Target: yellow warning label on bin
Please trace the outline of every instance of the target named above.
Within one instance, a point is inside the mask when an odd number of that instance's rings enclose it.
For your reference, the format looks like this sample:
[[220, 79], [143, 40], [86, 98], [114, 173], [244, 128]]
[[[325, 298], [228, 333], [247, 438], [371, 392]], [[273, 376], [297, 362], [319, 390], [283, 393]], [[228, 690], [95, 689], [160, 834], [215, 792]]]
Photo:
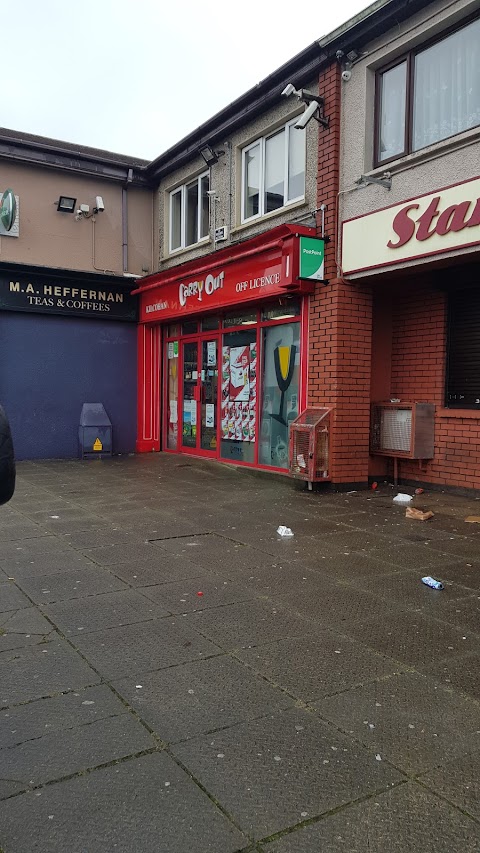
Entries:
[[99, 438], [97, 437], [93, 445], [93, 450], [96, 451], [100, 451], [103, 449], [103, 445]]

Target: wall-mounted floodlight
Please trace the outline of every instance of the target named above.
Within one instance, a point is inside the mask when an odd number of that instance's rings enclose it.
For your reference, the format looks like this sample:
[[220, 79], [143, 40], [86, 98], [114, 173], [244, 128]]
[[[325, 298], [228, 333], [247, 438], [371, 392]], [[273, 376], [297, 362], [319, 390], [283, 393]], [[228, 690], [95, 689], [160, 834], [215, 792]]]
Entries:
[[294, 126], [297, 129], [304, 129], [312, 117], [326, 129], [329, 124], [329, 119], [324, 114], [324, 97], [313, 94], [303, 89], [297, 90], [293, 84], [288, 83], [282, 92], [282, 96], [288, 97], [293, 95], [308, 106], [302, 116], [298, 119]]
[[219, 156], [225, 153], [224, 150], [214, 151], [210, 145], [206, 144], [199, 149], [199, 153], [205, 161], [208, 167], [210, 167], [218, 162]]
[[57, 211], [64, 212], [73, 213], [75, 210], [76, 198], [63, 196], [61, 195], [57, 203]]

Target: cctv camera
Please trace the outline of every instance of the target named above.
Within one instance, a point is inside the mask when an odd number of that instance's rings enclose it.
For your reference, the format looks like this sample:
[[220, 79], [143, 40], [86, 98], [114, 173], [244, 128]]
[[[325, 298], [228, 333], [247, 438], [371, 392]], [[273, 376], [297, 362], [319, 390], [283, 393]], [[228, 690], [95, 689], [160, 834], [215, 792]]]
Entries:
[[352, 74], [351, 70], [347, 69], [343, 71], [342, 72], [341, 77], [344, 82], [348, 82], [351, 78]]
[[97, 196], [96, 199], [96, 205], [95, 203], [96, 212], [99, 212], [104, 211], [105, 207], [103, 199], [101, 196]]
[[290, 83], [284, 88], [284, 89], [281, 94], [286, 97], [287, 97], [297, 92], [294, 85]]
[[298, 119], [294, 126], [297, 129], [304, 129], [317, 110], [319, 109], [319, 105], [317, 101], [312, 101], [307, 108], [303, 114]]

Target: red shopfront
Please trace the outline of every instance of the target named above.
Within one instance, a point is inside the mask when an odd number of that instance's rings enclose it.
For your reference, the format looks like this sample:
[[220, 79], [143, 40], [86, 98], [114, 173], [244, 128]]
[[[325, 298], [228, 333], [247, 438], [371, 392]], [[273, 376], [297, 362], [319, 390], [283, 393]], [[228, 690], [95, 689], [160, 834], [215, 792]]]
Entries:
[[143, 279], [137, 292], [140, 299], [138, 410], [138, 453], [161, 450], [213, 458], [227, 462], [283, 471], [288, 468], [288, 435], [290, 422], [305, 408], [307, 363], [307, 297], [314, 283], [299, 278], [300, 237], [315, 238], [314, 230], [300, 226], [282, 225], [262, 235], [189, 263]]

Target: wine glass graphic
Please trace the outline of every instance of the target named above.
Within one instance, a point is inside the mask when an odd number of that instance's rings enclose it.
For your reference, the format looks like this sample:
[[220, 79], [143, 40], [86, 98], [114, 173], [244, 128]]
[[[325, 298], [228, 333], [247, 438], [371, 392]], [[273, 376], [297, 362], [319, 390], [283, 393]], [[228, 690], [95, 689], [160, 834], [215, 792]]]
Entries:
[[288, 346], [284, 346], [276, 345], [274, 352], [274, 360], [275, 372], [278, 385], [281, 392], [281, 396], [279, 408], [279, 413], [270, 415], [274, 419], [286, 426], [286, 421], [283, 412], [284, 407], [285, 395], [292, 381], [295, 365], [296, 345], [292, 345]]

